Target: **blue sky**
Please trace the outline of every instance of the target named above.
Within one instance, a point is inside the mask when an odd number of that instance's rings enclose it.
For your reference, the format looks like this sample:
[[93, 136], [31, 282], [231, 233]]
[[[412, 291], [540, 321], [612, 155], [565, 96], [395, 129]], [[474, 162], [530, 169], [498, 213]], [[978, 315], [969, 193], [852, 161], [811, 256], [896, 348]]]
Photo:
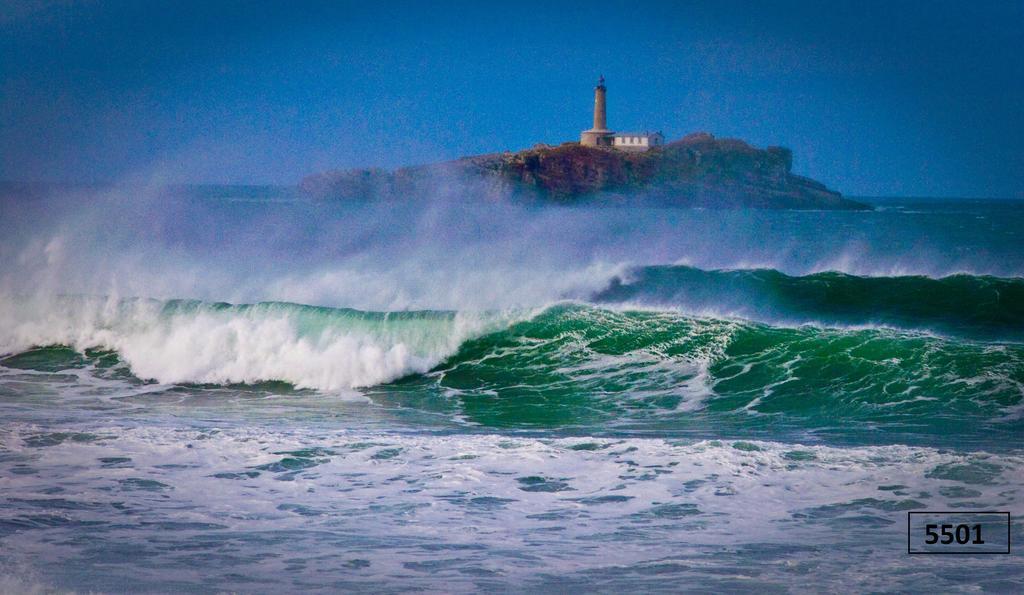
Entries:
[[795, 169], [849, 195], [1024, 196], [1024, 2], [843, 2], [733, 2], [387, 2], [7, 2], [0, 0], [0, 180], [113, 181], [136, 178], [194, 182], [293, 183], [308, 173], [335, 167], [397, 166], [574, 139], [589, 125], [594, 81], [602, 72], [608, 81], [610, 127], [660, 129], [671, 139], [699, 130], [746, 139], [756, 145], [782, 144], [795, 150]]

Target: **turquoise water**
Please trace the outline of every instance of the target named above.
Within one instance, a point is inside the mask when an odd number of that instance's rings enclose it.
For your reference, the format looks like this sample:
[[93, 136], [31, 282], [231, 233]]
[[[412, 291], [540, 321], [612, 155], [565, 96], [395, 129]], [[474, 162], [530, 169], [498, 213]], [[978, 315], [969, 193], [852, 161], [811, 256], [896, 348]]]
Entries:
[[1007, 556], [907, 556], [907, 510], [1021, 510], [1024, 414], [1024, 217], [1014, 202], [889, 200], [873, 213], [481, 208], [437, 204], [385, 209], [230, 196], [153, 201], [102, 196], [83, 207], [78, 197], [2, 204], [7, 213], [0, 286], [0, 590], [253, 592], [346, 591], [813, 591], [1021, 591], [1024, 568], [1018, 553]]

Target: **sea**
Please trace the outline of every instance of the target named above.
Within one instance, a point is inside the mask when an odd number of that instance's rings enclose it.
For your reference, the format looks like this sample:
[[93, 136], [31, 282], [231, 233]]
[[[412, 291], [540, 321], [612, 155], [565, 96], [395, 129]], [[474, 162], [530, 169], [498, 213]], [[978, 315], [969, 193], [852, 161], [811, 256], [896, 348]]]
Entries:
[[1010, 511], [1014, 544], [1024, 539], [1024, 323], [1024, 209], [1017, 200], [870, 198], [871, 211], [698, 210], [633, 206], [543, 206], [420, 197], [373, 203], [316, 202], [284, 188], [137, 185], [8, 192], [0, 200], [0, 593], [553, 592], [1023, 592], [1024, 560], [1016, 549], [1007, 555], [909, 556], [908, 511]]

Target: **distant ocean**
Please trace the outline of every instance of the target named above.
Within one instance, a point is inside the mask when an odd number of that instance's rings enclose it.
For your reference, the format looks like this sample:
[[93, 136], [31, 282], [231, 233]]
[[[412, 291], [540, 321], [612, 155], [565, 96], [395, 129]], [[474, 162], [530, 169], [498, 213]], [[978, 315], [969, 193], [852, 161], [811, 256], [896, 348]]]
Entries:
[[1024, 510], [1024, 212], [1019, 202], [998, 200], [864, 199], [878, 207], [872, 212], [752, 211], [538, 207], [415, 200], [384, 204], [313, 202], [280, 187], [7, 191], [0, 206], [0, 593], [45, 589], [107, 592], [492, 591], [967, 591], [1021, 592], [1024, 564], [1018, 552], [1008, 556], [907, 556], [907, 510]]

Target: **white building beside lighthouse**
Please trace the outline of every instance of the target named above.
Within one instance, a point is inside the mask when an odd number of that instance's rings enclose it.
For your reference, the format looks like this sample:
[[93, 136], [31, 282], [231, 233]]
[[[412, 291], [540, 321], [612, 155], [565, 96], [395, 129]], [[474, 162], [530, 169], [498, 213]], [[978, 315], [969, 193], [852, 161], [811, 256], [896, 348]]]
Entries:
[[664, 136], [659, 132], [648, 132], [627, 132], [615, 133], [612, 138], [613, 139], [612, 146], [617, 149], [628, 151], [644, 151], [664, 144]]
[[604, 84], [605, 80], [602, 74], [595, 89], [593, 124], [592, 128], [581, 133], [580, 144], [586, 146], [598, 146], [609, 147], [625, 151], [645, 151], [660, 146], [664, 144], [664, 136], [659, 132], [639, 132], [617, 133], [607, 128], [606, 113], [606, 88]]

